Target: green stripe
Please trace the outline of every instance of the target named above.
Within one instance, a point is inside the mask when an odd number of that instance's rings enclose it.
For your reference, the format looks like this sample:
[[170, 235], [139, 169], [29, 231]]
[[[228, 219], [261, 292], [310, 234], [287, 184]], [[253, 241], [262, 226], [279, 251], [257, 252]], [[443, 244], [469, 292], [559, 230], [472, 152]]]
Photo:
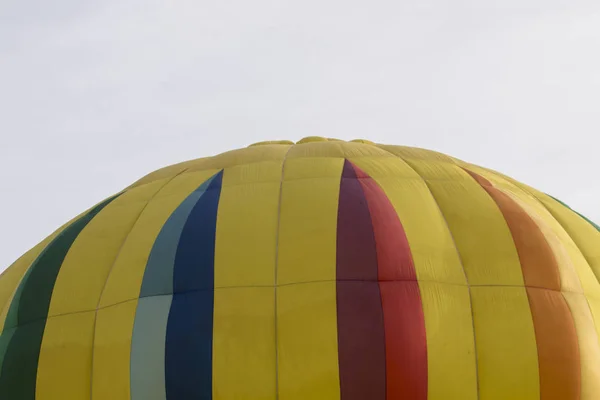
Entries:
[[10, 305], [4, 332], [12, 332], [12, 337], [5, 338], [3, 333], [0, 348], [0, 360], [3, 360], [0, 376], [0, 399], [35, 400], [35, 394], [38, 362], [46, 320], [55, 283], [61, 266], [71, 246], [81, 232], [87, 225], [100, 211], [118, 196], [114, 196], [99, 204], [59, 234], [44, 250], [33, 263], [21, 283]]

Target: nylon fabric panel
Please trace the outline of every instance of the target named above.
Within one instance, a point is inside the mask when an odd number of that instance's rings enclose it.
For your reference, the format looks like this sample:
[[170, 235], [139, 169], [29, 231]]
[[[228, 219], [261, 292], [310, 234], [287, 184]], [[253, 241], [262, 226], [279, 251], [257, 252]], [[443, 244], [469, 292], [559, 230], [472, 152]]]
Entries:
[[427, 344], [421, 296], [411, 252], [404, 229], [392, 205], [376, 182], [355, 166], [354, 167], [368, 205], [376, 247], [376, 253], [381, 302], [384, 316], [386, 366], [386, 397], [390, 399], [406, 397], [416, 400], [420, 399], [427, 400], [428, 379], [427, 374]]
[[[95, 343], [109, 342], [120, 343], [114, 347], [111, 354], [101, 354], [94, 348], [93, 387], [93, 395], [103, 399], [112, 399], [113, 390], [124, 399], [130, 399], [130, 348], [138, 297], [140, 293], [145, 270], [153, 247], [161, 230], [175, 210], [183, 203], [185, 199], [218, 171], [204, 171], [181, 175], [168, 182], [153, 199], [149, 202], [124, 243], [120, 255], [115, 262], [100, 301], [100, 307], [104, 308], [125, 302], [134, 306], [132, 314], [128, 312], [130, 305], [124, 310], [118, 305], [119, 313], [114, 316], [119, 324], [118, 329], [111, 330], [106, 326], [95, 330]], [[98, 312], [106, 317], [104, 321], [109, 321], [113, 314], [105, 312]], [[95, 388], [98, 381], [101, 387]]]
[[132, 334], [138, 299], [98, 310], [96, 320], [92, 373], [92, 400], [130, 400], [130, 363]]
[[[381, 158], [377, 159], [361, 158], [352, 161], [376, 181], [393, 205], [404, 227], [413, 258], [415, 271], [419, 280], [427, 338], [428, 392], [428, 400], [477, 400], [477, 375], [469, 290], [466, 284], [465, 275], [452, 238], [439, 208], [424, 181], [400, 158]], [[413, 212], [417, 208], [424, 212]]]
[[314, 159], [323, 158], [333, 158], [352, 159], [362, 157], [376, 158], [377, 157], [390, 157], [390, 154], [375, 146], [365, 145], [361, 143], [337, 141], [329, 142], [309, 142], [297, 144], [291, 148], [288, 155], [288, 159], [305, 158], [310, 158]]
[[[561, 237], [562, 243], [566, 246], [574, 266], [579, 276], [582, 287], [587, 299], [595, 323], [596, 333], [600, 338], [600, 283], [592, 265], [600, 264], [600, 260], [593, 255], [597, 252], [591, 243], [586, 239], [580, 237], [595, 231], [594, 227], [574, 212], [548, 196], [534, 189], [513, 180], [507, 177], [503, 178], [535, 197], [553, 216], [562, 228], [561, 233], [563, 233]], [[581, 243], [579, 239], [584, 240]]]
[[213, 398], [217, 400], [241, 399], [256, 400], [276, 399], [276, 389], [275, 314], [274, 287], [256, 287], [234, 288], [216, 288], [214, 301], [213, 374]]
[[[165, 369], [165, 348], [167, 323], [172, 301], [174, 269], [177, 252], [182, 233], [192, 212], [213, 181], [214, 176], [203, 183], [182, 202], [168, 219], [158, 235], [151, 251], [143, 278], [135, 321], [132, 342], [131, 371], [131, 391], [134, 398], [145, 399], [149, 396], [156, 396], [166, 398]], [[153, 313], [148, 306], [156, 306]], [[154, 300], [150, 300], [153, 296], [157, 296]]]
[[562, 293], [568, 305], [572, 315], [576, 329], [579, 345], [579, 351], [581, 362], [581, 400], [592, 400], [597, 398], [597, 393], [600, 393], [600, 362], [600, 345], [598, 340], [598, 336], [595, 331], [594, 320], [587, 300], [584, 295], [567, 292]]
[[600, 347], [592, 310], [598, 308], [597, 302], [592, 298], [585, 298], [595, 292], [598, 284], [589, 266], [579, 250], [562, 227], [541, 203], [527, 192], [503, 177], [476, 166], [470, 165], [467, 167], [493, 182], [494, 186], [499, 187], [523, 208], [534, 220], [544, 235], [556, 258], [559, 267], [562, 292], [571, 312], [577, 333], [579, 348], [581, 379], [581, 399], [588, 399], [595, 398], [594, 393], [600, 392], [600, 364], [596, 360], [600, 359]]
[[215, 250], [215, 288], [213, 339], [213, 398], [218, 399], [276, 399], [275, 295], [274, 291], [278, 212], [282, 162], [269, 161], [228, 168], [225, 173], [219, 203]]
[[172, 302], [172, 295], [155, 295], [155, 296], [140, 298], [138, 302], [131, 344], [131, 400], [166, 400], [165, 375], [165, 348], [167, 324], [169, 312]]
[[441, 163], [454, 164], [455, 160], [449, 156], [435, 151], [424, 149], [405, 146], [377, 144], [377, 147], [397, 156], [403, 160], [424, 161], [431, 163]]
[[[205, 203], [198, 204], [215, 178], [215, 175], [203, 183], [181, 203], [169, 218], [161, 230], [151, 251], [144, 275], [136, 315], [132, 343], [131, 372], [131, 385], [132, 397], [142, 399], [152, 396], [159, 398], [166, 398], [165, 345], [168, 319], [173, 302], [174, 272], [176, 259], [182, 234], [194, 210], [198, 214], [198, 207], [202, 207]], [[153, 311], [149, 306], [156, 306]], [[151, 296], [157, 296], [153, 300]]]
[[207, 188], [193, 208], [184, 226], [180, 237], [176, 255], [173, 276], [173, 297], [168, 318], [165, 354], [165, 380], [167, 399], [188, 398], [212, 398], [212, 360], [214, 289], [214, 257], [217, 216], [223, 174], [221, 170], [210, 182]]
[[17, 328], [12, 328], [7, 330], [0, 335], [0, 371], [1, 369], [4, 361], [4, 357], [8, 348], [8, 347], [16, 329]]
[[527, 291], [530, 302], [536, 334], [538, 350], [540, 377], [540, 399], [562, 400], [580, 400], [581, 382], [581, 366], [579, 356], [579, 346], [576, 332], [571, 312], [565, 300], [560, 292], [529, 287]]
[[150, 253], [160, 231], [170, 216], [181, 203], [204, 182], [219, 171], [210, 170], [193, 173], [182, 174], [170, 180], [148, 204], [123, 244], [121, 252], [113, 266], [100, 300], [100, 308], [139, 298], [141, 286]]
[[343, 169], [340, 188], [337, 233], [337, 309], [340, 391], [342, 400], [356, 400], [368, 398], [373, 400], [386, 398], [386, 342], [382, 302], [378, 279], [378, 266], [377, 251], [369, 207], [356, 173], [351, 164], [346, 161]]
[[487, 400], [528, 399], [540, 399], [540, 393], [537, 348], [533, 322], [526, 292], [525, 287], [502, 287], [471, 287], [478, 353], [479, 377], [479, 398]]
[[4, 328], [5, 321], [13, 299], [16, 292], [19, 287], [22, 280], [26, 275], [29, 268], [46, 247], [57, 235], [61, 233], [64, 227], [62, 227], [40, 243], [17, 260], [0, 275], [0, 338]]
[[287, 158], [284, 170], [279, 229], [277, 277], [277, 285], [302, 282], [323, 281], [336, 281], [336, 232], [340, 178], [344, 159], [309, 159], [305, 158], [295, 159]]
[[472, 171], [486, 179], [518, 205], [532, 218], [544, 237], [556, 259], [558, 266], [560, 278], [560, 286], [563, 290], [578, 293], [586, 293], [585, 286], [589, 289], [588, 278], [582, 283], [578, 271], [577, 264], [585, 264], [583, 269], [589, 269], [579, 250], [562, 227], [539, 201], [529, 194], [501, 177], [486, 170], [469, 165], [467, 170]]
[[[597, 282], [600, 278], [600, 248], [597, 244], [600, 239], [600, 232], [590, 223], [573, 211], [549, 197], [538, 192], [533, 192], [536, 197], [550, 212], [564, 228], [580, 250], [584, 256], [595, 275]], [[595, 291], [595, 295], [600, 297], [600, 292]]]
[[149, 174], [136, 182], [131, 187], [139, 186], [156, 180], [173, 178], [184, 171], [183, 175], [194, 172], [205, 170], [211, 170], [215, 171], [239, 165], [268, 161], [281, 161], [291, 146], [283, 145], [264, 145], [247, 148], [233, 150], [210, 157], [193, 160], [166, 167]]
[[174, 267], [179, 241], [184, 227], [192, 211], [201, 197], [205, 192], [213, 178], [212, 176], [209, 180], [203, 183], [181, 203], [168, 219], [157, 237], [149, 256], [144, 275], [140, 292], [140, 297], [163, 295], [173, 294], [173, 281]]
[[[493, 399], [524, 398], [528, 395], [539, 396], [537, 352], [535, 346], [535, 336], [528, 299], [525, 291], [519, 258], [510, 232], [502, 214], [495, 203], [483, 189], [463, 170], [453, 165], [439, 163], [422, 168], [421, 162], [406, 160], [416, 171], [427, 177], [426, 181], [440, 208], [445, 217], [463, 263], [471, 288], [476, 351], [477, 357], [479, 395], [481, 399]], [[520, 295], [498, 297], [495, 302], [495, 293], [484, 294], [480, 291], [496, 291], [489, 285], [508, 285], [522, 288]], [[513, 314], [503, 314], [506, 306], [500, 301], [506, 301], [514, 310]], [[528, 323], [519, 319], [526, 315], [530, 318]], [[515, 383], [513, 389], [508, 388], [506, 382]], [[479, 285], [486, 285], [477, 289], [477, 300], [474, 288]], [[493, 321], [489, 319], [487, 314], [495, 316]]]
[[5, 354], [0, 359], [3, 359], [2, 366], [2, 374], [0, 380], [0, 398], [14, 399], [13, 398], [26, 400], [31, 399], [35, 399], [35, 393], [36, 389], [35, 384], [38, 365], [37, 363], [39, 356], [39, 344], [36, 348], [35, 344], [40, 341], [44, 331], [45, 320], [37, 320], [12, 329], [14, 330], [10, 341], [6, 347]]
[[[288, 400], [314, 398], [340, 399], [338, 360], [336, 302], [336, 233], [340, 180], [344, 159], [292, 159], [288, 158], [284, 170], [284, 178], [281, 195], [277, 274], [277, 326], [278, 382], [279, 398]], [[323, 281], [313, 283], [297, 284], [308, 281]]]
[[424, 314], [427, 339], [428, 369], [428, 400], [476, 400], [484, 397], [478, 397], [477, 370], [475, 356], [475, 346], [469, 288], [465, 286], [428, 282], [419, 282]]
[[[560, 237], [567, 249], [579, 276], [581, 284], [588, 298], [600, 298], [600, 285], [596, 265], [600, 265], [600, 252], [592, 243], [599, 238], [599, 233], [592, 224], [588, 223], [584, 218], [558, 201], [539, 191], [502, 174], [484, 169], [489, 173], [497, 176], [502, 180], [516, 187], [537, 201], [546, 209], [560, 227]], [[592, 306], [593, 312], [596, 317], [596, 308]]]
[[579, 400], [580, 396], [580, 371], [579, 346], [574, 324], [568, 307], [560, 292], [561, 287], [558, 263], [542, 232], [531, 217], [514, 201], [484, 178], [474, 173], [470, 172], [473, 177], [487, 191], [497, 204], [504, 216], [511, 231], [520, 258], [534, 324], [539, 361], [541, 399]]
[[116, 197], [112, 197], [99, 204], [86, 214], [69, 226], [48, 245], [29, 269], [27, 278], [22, 281], [7, 316], [7, 327], [17, 327], [3, 357], [2, 373], [0, 377], [0, 395], [10, 398], [29, 399], [35, 398], [37, 369], [47, 315], [55, 282], [61, 266], [70, 248], [81, 232], [98, 213]]
[[[153, 197], [164, 183], [158, 182], [125, 193], [103, 209], [101, 217], [93, 219], [82, 232], [70, 250], [62, 265], [55, 284], [49, 311], [50, 316], [60, 315], [95, 309], [110, 270], [116, 259], [123, 243], [148, 201]], [[60, 343], [66, 331], [62, 324], [55, 323], [47, 324], [44, 334], [40, 355], [40, 364], [43, 360], [49, 368], [39, 368], [37, 393], [56, 393], [62, 387], [71, 387], [71, 381], [88, 382], [85, 396], [90, 397], [89, 388], [93, 339], [93, 327], [94, 323], [93, 318], [90, 326], [73, 326], [72, 330], [80, 329], [81, 333], [77, 340], [77, 345], [88, 350], [88, 360], [77, 354], [69, 354], [66, 350], [63, 358], [55, 349], [55, 343]], [[84, 398], [79, 394], [79, 389], [74, 389], [73, 398]], [[50, 366], [59, 364], [64, 368], [56, 369]], [[63, 396], [69, 398], [68, 389]]]
[[483, 188], [464, 171], [457, 166], [446, 164], [422, 164], [408, 160], [407, 162], [419, 173], [423, 176], [446, 219], [462, 261], [468, 281], [471, 286], [484, 285], [510, 285], [523, 286], [523, 278], [519, 260], [510, 232], [502, 214], [495, 203]]
[[276, 244], [277, 240], [278, 207], [282, 166], [282, 162], [266, 162], [228, 168], [224, 176], [219, 205], [215, 255], [215, 287], [242, 286], [270, 286], [274, 285]]
[[278, 381], [279, 398], [287, 400], [302, 400], [315, 398], [330, 399], [340, 399], [336, 312], [336, 282], [331, 282], [291, 284], [279, 287], [277, 296], [278, 374]]
[[94, 327], [94, 310], [89, 312], [79, 313], [51, 317], [47, 320], [38, 367], [35, 400], [81, 400], [90, 398], [92, 356], [91, 339]]
[[160, 181], [126, 192], [113, 201], [104, 208], [100, 217], [92, 220], [81, 233], [69, 251], [59, 271], [54, 288], [49, 311], [50, 316], [83, 311], [95, 310], [98, 304], [102, 290], [106, 282], [109, 272], [115, 261], [127, 236], [149, 200], [160, 190], [164, 183]]
[[428, 377], [427, 354], [427, 343], [419, 284], [415, 281], [385, 281], [380, 283], [385, 327], [385, 347], [387, 371], [387, 399], [408, 398], [416, 400], [420, 399], [427, 400]]
[[16, 291], [19, 287], [22, 280], [28, 271], [30, 267], [49, 244], [69, 226], [84, 215], [90, 210], [80, 214], [56, 230], [41, 242], [18, 259], [0, 275], [0, 337], [4, 327], [5, 320]]

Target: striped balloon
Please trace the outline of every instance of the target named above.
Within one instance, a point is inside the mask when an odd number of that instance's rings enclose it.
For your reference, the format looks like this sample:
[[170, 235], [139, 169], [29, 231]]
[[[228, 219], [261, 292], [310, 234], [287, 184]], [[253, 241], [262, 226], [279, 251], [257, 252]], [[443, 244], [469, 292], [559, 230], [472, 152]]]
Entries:
[[429, 150], [311, 137], [294, 144], [288, 141], [269, 142], [160, 169], [73, 219], [16, 261], [0, 278], [0, 399], [31, 400], [331, 399], [352, 400], [596, 400], [600, 398], [600, 228], [554, 198], [496, 172]]

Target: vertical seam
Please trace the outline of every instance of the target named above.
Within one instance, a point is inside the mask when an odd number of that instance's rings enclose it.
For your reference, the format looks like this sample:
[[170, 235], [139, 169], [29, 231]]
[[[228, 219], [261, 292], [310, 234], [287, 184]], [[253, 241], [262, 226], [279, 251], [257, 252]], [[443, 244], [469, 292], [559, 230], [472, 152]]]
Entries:
[[[122, 251], [130, 236], [141, 217], [148, 206], [163, 189], [176, 178], [188, 170], [190, 168], [186, 168], [172, 177], [154, 193], [142, 208], [120, 246], [109, 270], [98, 299], [96, 307], [94, 311], [94, 316], [92, 336], [92, 344], [91, 351], [92, 349], [90, 376], [90, 399], [93, 399], [94, 366], [95, 344], [98, 312], [100, 308], [101, 301], [108, 282], [118, 259], [121, 255]], [[125, 193], [129, 190], [127, 190], [122, 193]]]
[[474, 350], [475, 363], [476, 383], [477, 400], [480, 398], [479, 380], [479, 370], [478, 359], [477, 344], [475, 326], [473, 304], [472, 298], [471, 285], [469, 282], [461, 255], [456, 243], [453, 233], [449, 226], [447, 219], [442, 210], [426, 179], [423, 178], [410, 163], [399, 155], [391, 152], [377, 145], [376, 147], [392, 155], [400, 160], [412, 170], [423, 182], [431, 195], [433, 200], [439, 211], [443, 221], [451, 238], [464, 274], [466, 286], [468, 290], [470, 310], [471, 315]]
[[[588, 259], [563, 225], [554, 214], [532, 191], [528, 189], [526, 185], [522, 184], [511, 178], [486, 168], [482, 168], [487, 172], [500, 178], [530, 197], [542, 207], [564, 232], [567, 237], [572, 241], [576, 249], [581, 255], [592, 273], [600, 283], [600, 281], [591, 266]], [[581, 278], [575, 269], [575, 273], [582, 288], [582, 293], [587, 305], [594, 327], [594, 332], [596, 333], [597, 341], [600, 345], [600, 337], [597, 331], [597, 323], [595, 318], [588, 298], [581, 283]], [[575, 319], [573, 312], [562, 288], [562, 278], [561, 281], [560, 293], [568, 308], [574, 325], [575, 326]], [[580, 397], [583, 390], [583, 380], [580, 374]], [[581, 217], [578, 213], [568, 207], [556, 199], [550, 197], [572, 211]], [[455, 161], [455, 164], [459, 167], [465, 169], [465, 168]], [[581, 356], [581, 351], [579, 347], [579, 337], [577, 337], [578, 341], [578, 349]], [[580, 359], [580, 369], [581, 367], [581, 357]]]
[[[8, 267], [0, 273], [0, 279], [14, 266], [37, 247], [46, 241], [47, 242], [41, 249], [36, 256], [31, 259], [31, 261], [19, 279], [14, 289], [8, 298], [6, 303], [0, 307], [0, 314], [8, 307], [9, 309], [19, 288], [26, 278], [32, 266], [47, 249], [58, 236], [71, 225], [94, 208], [93, 206], [75, 217], [55, 230], [45, 238], [37, 245], [36, 245], [16, 260]], [[4, 331], [6, 320], [6, 318], [5, 319], [0, 330], [0, 337]], [[7, 311], [6, 317], [8, 316], [8, 309]]]
[[[529, 196], [548, 212], [557, 224], [563, 230], [565, 234], [573, 243], [578, 252], [579, 252], [599, 284], [600, 284], [600, 278], [594, 271], [588, 258], [584, 253], [565, 227], [558, 219], [554, 213], [543, 203], [538, 196], [528, 189], [526, 185], [520, 183], [511, 178], [505, 176], [485, 168], [487, 172], [494, 174], [503, 179], [509, 184], [513, 185], [516, 189], [520, 190]], [[590, 223], [574, 210], [555, 199], [550, 196], [548, 196], [581, 218], [588, 223]], [[576, 273], [579, 281], [581, 282], [581, 277]], [[584, 292], [584, 296], [587, 298]]]
[[275, 253], [274, 278], [273, 286], [274, 292], [274, 327], [275, 349], [275, 400], [279, 399], [279, 362], [278, 339], [278, 298], [277, 296], [278, 284], [279, 249], [281, 218], [282, 198], [284, 178], [285, 168], [285, 163], [290, 152], [295, 145], [291, 144], [285, 154], [282, 161], [281, 173], [277, 214], [276, 238]]
[[[569, 233], [563, 224], [558, 219], [555, 214], [532, 192], [526, 187], [522, 185], [507, 179], [507, 182], [511, 183], [518, 189], [531, 196], [533, 200], [539, 203], [549, 214], [561, 228], [567, 236], [573, 243], [578, 252], [579, 252], [594, 276], [600, 284], [600, 280], [592, 268], [587, 256], [583, 252], [577, 243]], [[583, 296], [588, 307], [598, 342], [600, 345], [600, 337], [598, 334], [598, 323], [594, 315], [589, 299], [582, 286]], [[573, 313], [561, 289], [561, 293], [571, 313], [573, 319]], [[577, 215], [579, 214], [569, 207], [565, 207]], [[575, 270], [578, 279], [581, 286], [581, 278]], [[554, 200], [560, 204], [560, 202], [555, 199]], [[583, 381], [581, 380], [581, 385]]]

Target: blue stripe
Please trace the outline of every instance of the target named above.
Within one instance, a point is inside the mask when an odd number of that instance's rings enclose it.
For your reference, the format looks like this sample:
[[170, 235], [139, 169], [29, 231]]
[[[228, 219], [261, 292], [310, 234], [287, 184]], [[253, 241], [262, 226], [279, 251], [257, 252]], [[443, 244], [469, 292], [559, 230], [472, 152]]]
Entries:
[[175, 256], [173, 276], [173, 297], [167, 325], [165, 360], [165, 375], [167, 399], [212, 399], [212, 360], [214, 281], [214, 257], [217, 215], [223, 172], [221, 171], [212, 180], [191, 211], [183, 228]]
[[186, 223], [192, 211], [217, 175], [214, 175], [201, 185], [184, 200], [167, 220], [156, 239], [150, 254], [144, 274], [140, 295], [142, 297], [171, 294], [173, 293], [173, 277], [175, 260], [179, 241]]

